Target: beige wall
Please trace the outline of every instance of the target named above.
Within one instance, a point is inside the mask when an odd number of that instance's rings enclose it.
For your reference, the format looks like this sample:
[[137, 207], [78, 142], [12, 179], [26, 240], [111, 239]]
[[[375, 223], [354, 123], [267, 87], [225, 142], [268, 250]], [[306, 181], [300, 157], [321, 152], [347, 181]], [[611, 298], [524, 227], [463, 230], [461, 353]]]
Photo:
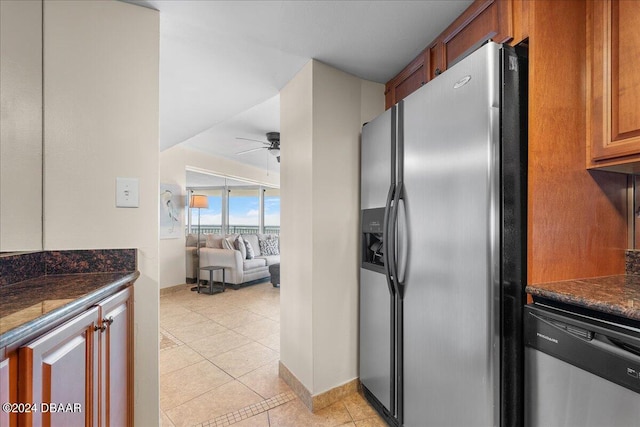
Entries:
[[281, 309], [281, 361], [302, 383], [309, 391], [313, 391], [313, 353], [312, 294], [313, 244], [311, 236], [314, 213], [312, 209], [313, 137], [313, 62], [309, 62], [280, 92], [281, 126], [281, 226], [280, 234], [281, 260], [284, 265], [281, 271], [280, 303]]
[[[202, 171], [251, 181], [272, 186], [279, 186], [280, 180], [280, 175], [272, 171], [267, 174], [266, 170], [260, 169], [224, 158], [209, 155], [177, 145], [160, 153], [160, 182], [179, 185], [185, 195], [186, 193], [186, 169]], [[165, 288], [185, 283], [185, 241], [182, 237], [178, 239], [160, 239], [160, 287]]]
[[[159, 425], [158, 329], [158, 190], [159, 186], [158, 109], [159, 18], [156, 11], [116, 1], [47, 1], [45, 5], [44, 45], [45, 83], [44, 217], [45, 249], [137, 248], [140, 276], [135, 285], [135, 328], [135, 425]], [[137, 177], [140, 184], [140, 204], [138, 208], [115, 208], [115, 187], [116, 177]]]
[[38, 1], [0, 1], [0, 48], [2, 59], [0, 65], [0, 251], [42, 250], [42, 26], [42, 4]]
[[281, 92], [281, 125], [283, 162], [281, 166], [281, 246], [284, 265], [281, 274], [281, 361], [305, 386], [314, 396], [358, 377], [358, 230], [360, 210], [359, 205], [359, 138], [362, 124], [384, 111], [384, 85], [361, 80], [317, 61], [311, 61]]

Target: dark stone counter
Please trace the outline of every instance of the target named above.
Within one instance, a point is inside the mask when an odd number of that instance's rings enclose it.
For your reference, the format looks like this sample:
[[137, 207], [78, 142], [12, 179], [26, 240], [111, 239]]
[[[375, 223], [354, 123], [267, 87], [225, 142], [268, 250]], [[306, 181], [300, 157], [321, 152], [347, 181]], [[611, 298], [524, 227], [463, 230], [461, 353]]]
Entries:
[[13, 350], [72, 318], [104, 299], [133, 283], [139, 277], [139, 272], [123, 272], [119, 273], [95, 273], [60, 275], [44, 276], [0, 287], [0, 359], [4, 357], [4, 353]]
[[526, 287], [526, 291], [534, 297], [540, 297], [559, 302], [627, 318], [640, 321], [640, 276], [628, 274], [611, 276], [537, 284], [533, 284]]
[[107, 297], [131, 285], [138, 278], [136, 249], [110, 249], [108, 250], [85, 250], [51, 251], [16, 254], [3, 254], [0, 258], [0, 361], [8, 351], [14, 350], [81, 313]]

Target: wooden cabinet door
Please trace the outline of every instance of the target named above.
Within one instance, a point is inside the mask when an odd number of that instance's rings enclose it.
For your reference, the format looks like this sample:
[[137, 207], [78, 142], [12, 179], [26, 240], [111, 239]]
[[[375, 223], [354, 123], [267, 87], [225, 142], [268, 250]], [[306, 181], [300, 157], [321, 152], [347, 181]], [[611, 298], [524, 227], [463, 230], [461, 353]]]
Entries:
[[[598, 166], [598, 162], [615, 159], [619, 162], [637, 161], [640, 153], [640, 4], [637, 0], [604, 0], [588, 2], [589, 13], [588, 46], [590, 60], [588, 118], [590, 151], [592, 166]], [[631, 158], [624, 156], [636, 156]]]
[[507, 0], [476, 0], [454, 23], [447, 28], [441, 37], [443, 48], [442, 52], [444, 65], [442, 71], [449, 68], [462, 57], [476, 49], [484, 42], [490, 39], [498, 43], [502, 43], [511, 39], [513, 35], [512, 26], [511, 2]]
[[99, 304], [103, 329], [101, 336], [101, 386], [100, 412], [103, 426], [123, 427], [133, 425], [132, 390], [133, 376], [132, 365], [133, 357], [132, 350], [133, 344], [131, 331], [132, 319], [132, 307], [131, 288], [128, 288], [111, 297]]
[[427, 75], [428, 73], [426, 62], [426, 53], [424, 52], [417, 57], [399, 74], [386, 84], [385, 93], [385, 105], [387, 109], [418, 89], [428, 81]]
[[[499, 44], [512, 39], [514, 34], [513, 27], [513, 0], [475, 0], [465, 11], [418, 56], [397, 75], [385, 84], [385, 108], [388, 109], [432, 79], [443, 72], [467, 54], [479, 47], [485, 41], [491, 39]], [[519, 7], [519, 20], [523, 9]]]
[[[38, 404], [38, 411], [22, 414], [21, 425], [47, 426], [91, 426], [98, 425], [97, 401], [98, 397], [98, 367], [99, 309], [94, 307], [23, 347], [19, 351], [19, 401]], [[73, 405], [77, 406], [56, 406], [55, 411], [50, 410], [52, 404]], [[45, 405], [50, 405], [46, 410], [42, 410]]]

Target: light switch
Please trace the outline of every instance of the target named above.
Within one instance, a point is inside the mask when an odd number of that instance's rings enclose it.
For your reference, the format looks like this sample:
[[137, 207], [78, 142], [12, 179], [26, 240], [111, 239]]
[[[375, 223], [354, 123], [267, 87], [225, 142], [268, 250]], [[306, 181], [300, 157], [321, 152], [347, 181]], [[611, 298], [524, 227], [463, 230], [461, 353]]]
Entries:
[[116, 207], [124, 207], [135, 208], [139, 207], [139, 178], [124, 178], [116, 177]]

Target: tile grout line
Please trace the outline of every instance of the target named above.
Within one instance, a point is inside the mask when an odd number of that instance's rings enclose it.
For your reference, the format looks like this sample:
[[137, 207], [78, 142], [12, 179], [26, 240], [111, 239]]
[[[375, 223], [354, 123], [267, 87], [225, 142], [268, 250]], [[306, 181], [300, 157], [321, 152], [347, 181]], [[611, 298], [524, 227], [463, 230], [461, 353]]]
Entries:
[[[295, 395], [289, 396], [284, 392], [271, 398], [266, 399], [258, 394], [263, 400], [258, 403], [196, 425], [209, 427], [228, 426], [245, 420], [266, 412], [269, 419], [268, 411], [296, 399]], [[229, 349], [219, 354], [227, 353], [245, 345], [253, 343], [258, 345], [279, 355], [279, 351], [259, 341], [235, 330], [244, 326], [242, 323], [230, 327], [218, 322], [217, 317], [213, 318], [203, 312], [205, 308], [192, 309], [186, 301], [181, 301], [174, 304], [165, 304], [166, 310], [170, 312], [172, 306], [186, 311], [179, 318], [195, 314], [202, 316], [204, 320], [194, 323], [212, 322], [222, 327], [224, 331], [206, 337], [210, 338], [225, 332], [230, 332], [247, 339], [248, 343]], [[188, 348], [203, 359], [199, 362], [194, 362], [193, 364], [206, 361], [230, 377], [230, 382], [237, 382], [257, 393], [241, 381], [241, 377], [261, 368], [257, 367], [237, 377], [215, 363], [212, 358], [218, 356], [206, 357], [204, 353], [192, 347], [190, 343], [178, 339], [166, 326], [161, 324], [160, 329], [161, 340], [167, 345], [160, 352], [173, 350], [180, 347]], [[232, 313], [244, 313], [258, 319], [253, 322], [272, 322], [280, 326], [279, 319], [273, 319], [259, 312], [253, 311], [247, 304], [240, 306], [236, 306]], [[167, 408], [161, 408], [164, 415], [173, 423], [167, 412]], [[165, 302], [178, 295], [166, 295]], [[270, 337], [275, 334], [269, 334], [259, 339]], [[230, 315], [226, 310], [221, 314]], [[173, 321], [169, 328], [174, 328]], [[207, 393], [194, 397], [195, 399]], [[265, 299], [264, 302], [273, 302]]]
[[285, 392], [246, 407], [240, 409], [217, 417], [211, 420], [195, 425], [195, 427], [219, 427], [228, 426], [253, 417], [296, 399], [294, 392]]

